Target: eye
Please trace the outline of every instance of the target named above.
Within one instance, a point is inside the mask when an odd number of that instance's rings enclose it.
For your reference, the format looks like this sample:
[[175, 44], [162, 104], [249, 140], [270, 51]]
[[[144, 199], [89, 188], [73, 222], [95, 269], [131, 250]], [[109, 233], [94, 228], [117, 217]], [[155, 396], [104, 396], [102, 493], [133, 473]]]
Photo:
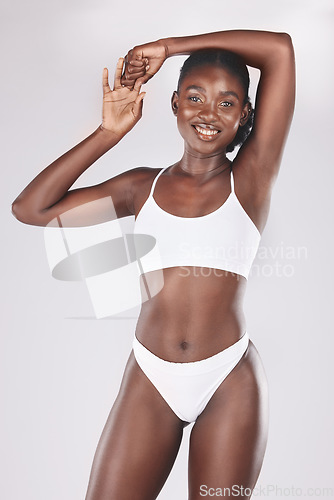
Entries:
[[230, 107], [234, 104], [232, 103], [227, 101], [223, 101], [225, 102], [220, 103], [222, 107]]
[[189, 100], [191, 100], [193, 102], [201, 102], [201, 99], [197, 96], [189, 96]]

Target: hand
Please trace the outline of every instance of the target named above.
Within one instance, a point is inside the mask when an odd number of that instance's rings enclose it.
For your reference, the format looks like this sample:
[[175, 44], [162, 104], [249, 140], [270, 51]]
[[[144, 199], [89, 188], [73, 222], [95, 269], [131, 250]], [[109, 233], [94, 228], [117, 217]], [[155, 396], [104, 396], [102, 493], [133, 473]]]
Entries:
[[121, 137], [131, 130], [136, 123], [138, 122], [142, 115], [142, 107], [143, 99], [146, 93], [139, 93], [144, 80], [138, 77], [133, 83], [133, 89], [125, 87], [121, 84], [121, 78], [124, 59], [120, 58], [118, 61], [115, 73], [113, 90], [111, 90], [108, 81], [108, 69], [104, 67], [103, 74], [103, 104], [101, 129]]
[[133, 86], [134, 82], [137, 78], [141, 78], [144, 84], [157, 73], [168, 56], [168, 52], [167, 47], [162, 40], [158, 40], [158, 41], [136, 46], [131, 50], [128, 53], [125, 57], [125, 70], [121, 80], [122, 84], [130, 87]]

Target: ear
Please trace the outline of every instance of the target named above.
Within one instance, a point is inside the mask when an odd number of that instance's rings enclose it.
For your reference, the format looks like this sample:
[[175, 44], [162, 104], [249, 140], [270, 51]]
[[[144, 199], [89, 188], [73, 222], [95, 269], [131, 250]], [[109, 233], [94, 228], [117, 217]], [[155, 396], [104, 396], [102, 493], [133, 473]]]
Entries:
[[177, 116], [178, 108], [178, 95], [176, 91], [174, 91], [172, 96], [171, 101], [172, 110], [175, 116]]
[[250, 102], [247, 102], [244, 107], [240, 118], [240, 126], [244, 126], [246, 123], [252, 110], [252, 106], [251, 106]]

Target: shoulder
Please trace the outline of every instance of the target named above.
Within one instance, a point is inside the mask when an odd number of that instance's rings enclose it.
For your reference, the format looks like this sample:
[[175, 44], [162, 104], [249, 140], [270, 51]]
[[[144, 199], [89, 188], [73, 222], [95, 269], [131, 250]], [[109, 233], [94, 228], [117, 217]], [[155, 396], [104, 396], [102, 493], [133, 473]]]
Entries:
[[129, 180], [144, 181], [154, 178], [159, 172], [162, 169], [160, 168], [146, 167], [140, 166], [135, 167], [135, 168], [125, 171], [122, 175], [126, 176]]
[[145, 190], [147, 186], [151, 185], [154, 179], [157, 175], [162, 169], [161, 168], [145, 167], [139, 166], [125, 172], [124, 173], [131, 186], [132, 193], [134, 195], [139, 191]]
[[130, 189], [129, 204], [131, 208], [132, 214], [136, 214], [140, 209], [143, 204], [147, 198], [155, 178], [162, 169], [161, 168], [143, 167], [137, 167], [126, 172], [129, 177], [129, 185]]
[[161, 168], [145, 167], [139, 166], [132, 169], [126, 171], [122, 173], [123, 179], [127, 186], [128, 198], [128, 204], [130, 207], [133, 214], [135, 213], [135, 207], [142, 199], [146, 199], [148, 195], [152, 185], [154, 179], [162, 169]]
[[128, 170], [124, 171], [108, 180], [109, 185], [114, 185], [122, 186], [128, 190], [134, 192], [143, 185], [154, 179], [161, 169], [159, 168], [145, 167], [139, 166]]

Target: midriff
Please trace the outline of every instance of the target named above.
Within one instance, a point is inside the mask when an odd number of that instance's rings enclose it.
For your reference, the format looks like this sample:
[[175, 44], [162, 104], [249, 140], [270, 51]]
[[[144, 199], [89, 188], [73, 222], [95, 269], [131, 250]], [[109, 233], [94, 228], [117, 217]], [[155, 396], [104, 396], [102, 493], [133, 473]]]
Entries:
[[143, 303], [137, 323], [135, 334], [137, 338], [143, 345], [157, 356], [168, 361], [179, 362], [189, 362], [207, 358], [230, 346], [242, 337], [246, 330], [246, 325], [243, 310], [243, 301], [247, 280], [241, 276], [217, 269], [199, 267], [183, 266], [154, 271], [141, 276], [141, 286], [143, 286], [145, 277], [152, 288], [153, 279], [160, 279], [158, 273], [163, 272], [164, 285], [158, 293]]

